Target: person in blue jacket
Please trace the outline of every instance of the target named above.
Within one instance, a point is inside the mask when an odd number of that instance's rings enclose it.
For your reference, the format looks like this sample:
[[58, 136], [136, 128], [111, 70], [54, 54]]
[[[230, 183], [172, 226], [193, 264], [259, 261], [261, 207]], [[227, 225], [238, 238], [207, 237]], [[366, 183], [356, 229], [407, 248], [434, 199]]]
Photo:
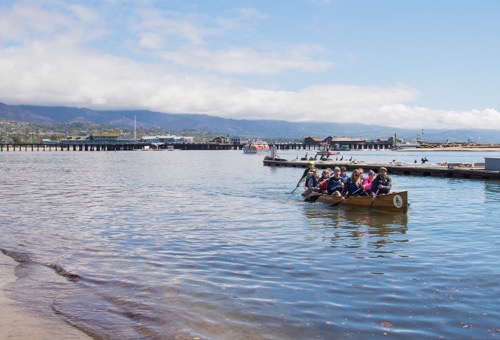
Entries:
[[350, 178], [349, 178], [345, 184], [345, 188], [343, 193], [346, 197], [348, 196], [355, 195], [359, 196], [361, 194], [362, 186], [361, 172], [357, 169], [354, 169], [352, 173]]
[[319, 183], [319, 173], [316, 168], [312, 173], [312, 177], [311, 175], [306, 181], [305, 186], [307, 189], [316, 189]]
[[392, 179], [388, 176], [388, 172], [386, 168], [385, 167], [381, 167], [378, 172], [378, 174], [375, 178], [372, 183], [371, 190], [373, 195], [386, 194], [390, 192], [392, 185]]
[[341, 176], [341, 171], [339, 167], [335, 167], [334, 170], [334, 175], [328, 180], [327, 191], [328, 194], [332, 194], [338, 196], [340, 196], [344, 189], [344, 184], [343, 179]]
[[312, 177], [313, 172], [316, 171], [315, 163], [314, 161], [310, 161], [307, 169], [305, 169], [301, 177], [297, 183], [297, 187], [299, 187], [301, 182], [304, 180], [308, 180], [311, 175]]

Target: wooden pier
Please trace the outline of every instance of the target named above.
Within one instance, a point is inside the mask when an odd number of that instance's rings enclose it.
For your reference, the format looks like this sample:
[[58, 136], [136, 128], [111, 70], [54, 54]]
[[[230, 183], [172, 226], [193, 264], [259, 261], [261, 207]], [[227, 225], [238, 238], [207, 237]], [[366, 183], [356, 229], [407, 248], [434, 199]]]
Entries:
[[[40, 143], [16, 143], [0, 144], [0, 152], [5, 151], [123, 151], [138, 150], [146, 148], [157, 149], [195, 150], [242, 150], [245, 144], [241, 143], [228, 143], [206, 142], [184, 143], [166, 143], [159, 146], [152, 143], [125, 143], [109, 142], [91, 141], [83, 140], [73, 140], [48, 144]], [[316, 151], [321, 149], [321, 145], [307, 144], [300, 142], [292, 143], [272, 143], [279, 150], [293, 150]], [[377, 150], [386, 150], [390, 149], [390, 145], [386, 143], [371, 142], [356, 147], [360, 149]]]
[[80, 143], [76, 142], [71, 144], [53, 144], [31, 143], [5, 144], [0, 144], [0, 152], [5, 151], [73, 151], [129, 151], [147, 149], [167, 150], [171, 149], [180, 150], [242, 150], [244, 144], [211, 143], [185, 143], [156, 145], [149, 143]]
[[[437, 177], [460, 178], [473, 179], [500, 180], [500, 171], [496, 170], [485, 170], [484, 163], [456, 163], [434, 164], [424, 164], [402, 163], [398, 162], [390, 163], [372, 163], [360, 162], [338, 161], [315, 161], [315, 165], [317, 169], [324, 169], [329, 168], [333, 169], [336, 166], [345, 166], [348, 171], [361, 168], [366, 172], [370, 170], [377, 172], [380, 167], [386, 167], [389, 174], [418, 176], [429, 177]], [[310, 161], [304, 160], [264, 159], [263, 166], [280, 167], [284, 167], [307, 168]]]

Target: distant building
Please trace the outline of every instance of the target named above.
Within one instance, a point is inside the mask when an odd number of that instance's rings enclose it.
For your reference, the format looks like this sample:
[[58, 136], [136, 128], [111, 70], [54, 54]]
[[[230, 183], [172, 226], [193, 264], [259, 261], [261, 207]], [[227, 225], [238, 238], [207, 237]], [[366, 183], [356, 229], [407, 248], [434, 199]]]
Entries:
[[241, 144], [241, 139], [237, 137], [233, 137], [230, 139], [230, 143], [234, 145], [238, 145]]
[[366, 143], [366, 139], [362, 138], [344, 137], [335, 137], [329, 136], [325, 138], [306, 137], [304, 140], [304, 145], [315, 145], [328, 146], [332, 149], [339, 150], [348, 148], [351, 149], [357, 148], [357, 146]]
[[230, 139], [228, 137], [222, 136], [218, 136], [209, 142], [213, 143], [224, 144], [231, 142], [230, 141]]
[[308, 146], [311, 145], [320, 145], [324, 143], [326, 141], [322, 138], [311, 137], [309, 136], [304, 138], [304, 144]]
[[62, 139], [60, 143], [63, 145], [92, 145], [115, 144], [121, 144], [119, 145], [128, 144], [132, 144], [137, 143], [137, 140], [133, 138], [120, 138], [120, 134], [115, 132], [111, 133], [93, 133], [86, 137], [79, 137], [81, 136], [76, 137], [70, 136], [64, 139]]
[[380, 148], [387, 149], [393, 147], [393, 137], [385, 138], [380, 138], [375, 141], [369, 141], [364, 138], [354, 137], [339, 137], [329, 136], [325, 138], [305, 137], [304, 142], [305, 146], [316, 146], [327, 147], [334, 150], [348, 150], [371, 149], [376, 149]]
[[171, 144], [190, 143], [194, 143], [194, 137], [179, 136], [171, 135], [166, 135], [162, 136], [145, 136], [140, 139], [140, 142], [145, 143], [157, 144], [161, 143], [166, 144]]

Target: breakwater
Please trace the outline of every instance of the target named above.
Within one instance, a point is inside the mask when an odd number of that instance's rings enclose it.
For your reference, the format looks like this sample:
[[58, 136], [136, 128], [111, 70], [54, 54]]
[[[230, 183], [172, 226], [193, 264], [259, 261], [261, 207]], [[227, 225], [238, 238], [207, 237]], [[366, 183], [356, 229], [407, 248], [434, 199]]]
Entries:
[[[466, 178], [467, 179], [485, 179], [500, 180], [500, 172], [497, 170], [485, 170], [485, 163], [451, 163], [427, 164], [406, 163], [396, 162], [383, 163], [373, 162], [354, 162], [346, 161], [330, 160], [328, 161], [316, 161], [315, 166], [319, 169], [333, 168], [336, 166], [345, 166], [348, 171], [361, 168], [366, 172], [372, 170], [376, 172], [382, 166], [387, 168], [389, 174], [418, 176], [431, 177]], [[307, 168], [310, 161], [302, 160], [295, 160], [273, 159], [266, 158], [263, 162], [263, 166], [280, 167], [290, 167]]]

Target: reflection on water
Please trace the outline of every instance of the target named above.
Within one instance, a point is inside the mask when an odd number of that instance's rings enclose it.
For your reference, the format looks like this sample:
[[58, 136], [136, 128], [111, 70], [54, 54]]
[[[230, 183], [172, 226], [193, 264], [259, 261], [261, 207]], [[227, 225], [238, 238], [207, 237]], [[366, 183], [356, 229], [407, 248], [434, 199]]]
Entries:
[[484, 188], [486, 193], [486, 197], [487, 197], [491, 194], [500, 194], [500, 184], [498, 181], [494, 181], [488, 180], [489, 181], [484, 181]]
[[354, 207], [343, 207], [339, 209], [316, 205], [311, 206], [304, 209], [305, 217], [310, 220], [311, 229], [318, 230], [320, 226], [324, 229], [325, 234], [324, 238], [329, 240], [332, 247], [349, 248], [355, 249], [359, 248], [358, 253], [370, 256], [384, 256], [384, 254], [395, 254], [401, 251], [400, 243], [408, 242], [408, 238], [404, 236], [407, 232], [408, 216], [404, 214], [396, 214], [373, 211], [368, 211]]

